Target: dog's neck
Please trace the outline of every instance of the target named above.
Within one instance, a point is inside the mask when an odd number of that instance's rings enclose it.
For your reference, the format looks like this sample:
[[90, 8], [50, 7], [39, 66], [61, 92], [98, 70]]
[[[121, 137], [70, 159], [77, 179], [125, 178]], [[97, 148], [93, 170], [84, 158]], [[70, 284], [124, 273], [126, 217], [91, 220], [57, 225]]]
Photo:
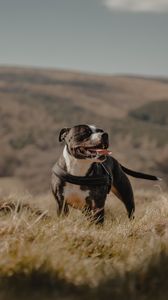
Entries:
[[88, 173], [87, 172], [91, 166], [92, 162], [88, 160], [78, 159], [77, 159], [68, 153], [67, 146], [65, 146], [63, 152], [63, 157], [64, 157], [67, 169], [67, 172], [71, 174], [71, 175], [80, 176], [84, 176]]

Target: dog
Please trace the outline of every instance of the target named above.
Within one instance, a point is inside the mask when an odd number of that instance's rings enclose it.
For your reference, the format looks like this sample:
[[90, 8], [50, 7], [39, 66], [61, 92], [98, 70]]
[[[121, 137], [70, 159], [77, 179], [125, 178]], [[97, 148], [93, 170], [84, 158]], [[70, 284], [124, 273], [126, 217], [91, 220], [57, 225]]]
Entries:
[[132, 218], [135, 210], [135, 207], [133, 191], [129, 180], [126, 174], [137, 178], [141, 178], [149, 180], [159, 180], [159, 178], [155, 176], [133, 171], [123, 166], [113, 157], [108, 149], [109, 145], [109, 137], [107, 132], [93, 125], [78, 125], [71, 128], [64, 128], [60, 131], [59, 138], [59, 142], [65, 142], [63, 153], [52, 169], [52, 176], [51, 185], [53, 194], [58, 204], [58, 215], [62, 214], [67, 215], [69, 211], [69, 205], [86, 213], [96, 222], [96, 224], [104, 222], [104, 209], [107, 196], [111, 191], [122, 201], [126, 208], [129, 218]]

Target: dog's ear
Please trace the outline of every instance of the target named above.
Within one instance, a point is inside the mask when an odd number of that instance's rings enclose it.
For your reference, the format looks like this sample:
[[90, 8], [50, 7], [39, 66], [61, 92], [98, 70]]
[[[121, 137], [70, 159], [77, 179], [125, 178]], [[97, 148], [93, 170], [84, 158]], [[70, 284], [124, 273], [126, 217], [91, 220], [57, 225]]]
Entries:
[[59, 142], [63, 142], [61, 141], [65, 140], [65, 138], [70, 130], [70, 128], [64, 128], [60, 131], [59, 138]]

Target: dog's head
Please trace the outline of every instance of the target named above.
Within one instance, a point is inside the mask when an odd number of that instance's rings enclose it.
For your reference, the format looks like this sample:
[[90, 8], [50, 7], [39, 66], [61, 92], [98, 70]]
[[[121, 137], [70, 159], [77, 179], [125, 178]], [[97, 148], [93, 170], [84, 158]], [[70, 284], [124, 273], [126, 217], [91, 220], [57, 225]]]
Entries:
[[109, 146], [109, 141], [108, 134], [103, 130], [92, 125], [78, 125], [71, 128], [63, 128], [60, 133], [59, 138], [59, 142], [65, 141], [69, 153], [73, 156], [78, 159], [89, 159], [104, 160], [106, 155], [108, 154], [108, 151], [106, 150]]

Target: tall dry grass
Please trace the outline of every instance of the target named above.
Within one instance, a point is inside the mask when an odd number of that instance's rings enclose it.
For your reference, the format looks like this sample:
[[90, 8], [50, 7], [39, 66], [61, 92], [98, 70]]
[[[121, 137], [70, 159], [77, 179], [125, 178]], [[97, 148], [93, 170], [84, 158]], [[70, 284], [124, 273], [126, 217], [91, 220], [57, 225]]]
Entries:
[[[2, 295], [6, 295], [5, 291], [8, 286], [15, 287], [17, 293], [27, 291], [36, 292], [43, 299], [48, 299], [47, 297], [59, 294], [59, 299], [69, 299], [80, 296], [81, 300], [91, 298], [100, 299], [110, 298], [123, 299], [124, 295], [130, 299], [142, 299], [137, 295], [152, 295], [152, 300], [159, 295], [157, 299], [167, 299], [168, 293], [162, 292], [167, 289], [168, 263], [168, 196], [159, 190], [148, 192], [140, 191], [136, 193], [136, 215], [134, 220], [129, 221], [123, 206], [117, 199], [110, 197], [107, 202], [106, 211], [106, 218], [104, 226], [98, 226], [91, 224], [81, 212], [72, 209], [69, 216], [58, 218], [55, 211], [55, 204], [50, 195], [34, 199], [29, 196], [20, 198], [16, 196], [1, 200], [0, 213], [0, 275], [1, 281], [0, 286]], [[51, 291], [55, 294], [50, 295]]]

